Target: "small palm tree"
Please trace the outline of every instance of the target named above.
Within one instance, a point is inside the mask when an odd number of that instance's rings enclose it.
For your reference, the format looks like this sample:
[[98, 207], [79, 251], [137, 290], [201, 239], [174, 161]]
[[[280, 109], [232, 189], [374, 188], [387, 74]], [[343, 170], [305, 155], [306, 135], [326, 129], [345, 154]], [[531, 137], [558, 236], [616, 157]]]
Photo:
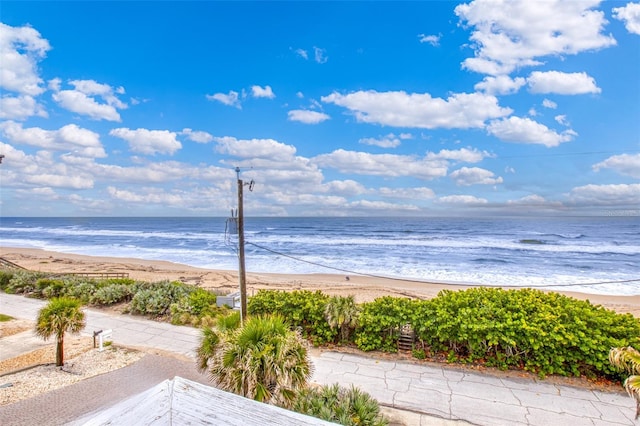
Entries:
[[39, 311], [35, 328], [36, 334], [46, 340], [55, 334], [56, 340], [56, 366], [63, 366], [64, 362], [64, 336], [66, 332], [79, 333], [86, 325], [84, 312], [80, 309], [81, 305], [80, 301], [70, 298], [64, 297], [60, 297], [49, 300], [51, 301]]
[[312, 371], [312, 365], [307, 352], [307, 344], [298, 333], [290, 330], [281, 316], [268, 316], [266, 317], [249, 317], [241, 327], [235, 328], [216, 327], [203, 330], [203, 339], [198, 351], [198, 363], [201, 370], [208, 370], [214, 383], [222, 389], [259, 401], [289, 407], [298, 390], [305, 388]]
[[330, 326], [331, 327], [340, 331], [340, 335], [343, 342], [348, 340], [350, 332], [353, 329], [357, 326], [359, 310], [358, 306], [355, 302], [354, 295], [348, 296], [337, 296], [331, 297], [325, 309], [325, 317]]
[[389, 421], [381, 414], [378, 402], [367, 393], [353, 386], [345, 388], [336, 384], [310, 388], [301, 391], [295, 401], [292, 408], [294, 411], [313, 416], [325, 420], [347, 426], [386, 426]]
[[640, 352], [629, 345], [628, 347], [617, 348], [613, 348], [610, 350], [609, 359], [612, 365], [630, 374], [623, 384], [628, 394], [636, 400], [636, 419], [640, 418]]

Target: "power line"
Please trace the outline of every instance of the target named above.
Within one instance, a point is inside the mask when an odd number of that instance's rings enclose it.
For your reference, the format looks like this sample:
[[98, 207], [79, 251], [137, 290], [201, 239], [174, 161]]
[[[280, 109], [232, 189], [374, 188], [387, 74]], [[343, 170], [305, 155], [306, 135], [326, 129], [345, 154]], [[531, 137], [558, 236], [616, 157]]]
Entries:
[[[301, 262], [333, 270], [347, 273], [357, 275], [403, 282], [410, 282], [426, 284], [433, 284], [433, 281], [428, 281], [405, 278], [392, 277], [366, 273], [340, 268], [319, 263], [310, 261], [294, 256], [279, 252], [251, 242], [245, 241], [245, 243], [274, 254], [292, 259]], [[531, 286], [517, 285], [507, 286], [486, 284], [482, 284], [482, 287], [495, 288], [551, 288], [560, 287], [587, 286], [611, 284], [617, 284], [635, 282], [640, 282], [640, 278], [636, 279], [613, 281], [605, 281], [589, 283], [554, 284]], [[453, 283], [443, 283], [447, 285], [468, 286], [475, 284]]]

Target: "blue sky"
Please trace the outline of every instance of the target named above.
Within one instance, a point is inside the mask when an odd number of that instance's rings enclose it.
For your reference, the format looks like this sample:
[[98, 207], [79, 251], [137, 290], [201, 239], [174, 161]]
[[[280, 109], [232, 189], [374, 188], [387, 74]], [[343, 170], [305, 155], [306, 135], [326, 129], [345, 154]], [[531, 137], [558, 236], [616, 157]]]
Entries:
[[0, 11], [0, 153], [5, 156], [0, 167], [2, 216], [225, 216], [236, 204], [236, 166], [245, 181], [255, 180], [252, 192], [245, 191], [245, 213], [250, 216], [489, 215], [640, 215], [640, 2], [475, 0], [466, 2], [3, 2]]

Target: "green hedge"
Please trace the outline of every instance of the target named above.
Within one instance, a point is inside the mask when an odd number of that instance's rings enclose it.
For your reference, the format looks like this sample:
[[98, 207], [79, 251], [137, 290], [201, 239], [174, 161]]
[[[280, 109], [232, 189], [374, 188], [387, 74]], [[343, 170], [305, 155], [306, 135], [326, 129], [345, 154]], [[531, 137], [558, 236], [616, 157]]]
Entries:
[[556, 293], [546, 293], [534, 289], [507, 290], [488, 288], [476, 288], [463, 291], [443, 291], [435, 298], [425, 302], [426, 312], [418, 323], [413, 323], [418, 337], [434, 350], [447, 350], [451, 356], [463, 361], [485, 361], [489, 364], [504, 368], [515, 366], [536, 372], [543, 376], [547, 374], [601, 376], [617, 376], [616, 370], [612, 368], [608, 360], [608, 354], [611, 347], [635, 345], [640, 341], [640, 322], [630, 314], [622, 314]]
[[298, 290], [291, 292], [268, 290], [261, 290], [248, 300], [248, 315], [263, 315], [276, 313], [282, 315], [290, 326], [299, 328], [304, 336], [316, 345], [332, 342], [337, 337], [337, 330], [331, 328], [325, 318], [325, 310], [330, 297], [320, 291]]
[[404, 324], [415, 324], [417, 321], [416, 315], [420, 306], [423, 302], [406, 298], [399, 298], [388, 296], [376, 299], [375, 301], [363, 304], [361, 310], [357, 328], [355, 334], [355, 342], [359, 349], [364, 351], [379, 350], [390, 352], [396, 352], [401, 328]]

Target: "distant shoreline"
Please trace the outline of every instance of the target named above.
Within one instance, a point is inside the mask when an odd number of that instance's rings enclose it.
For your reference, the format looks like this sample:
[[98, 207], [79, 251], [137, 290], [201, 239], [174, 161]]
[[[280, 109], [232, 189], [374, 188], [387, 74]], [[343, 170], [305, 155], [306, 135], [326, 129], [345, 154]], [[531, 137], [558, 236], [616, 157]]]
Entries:
[[[236, 271], [205, 269], [164, 261], [129, 258], [102, 257], [62, 253], [31, 248], [0, 247], [0, 256], [29, 270], [48, 272], [127, 272], [131, 278], [145, 281], [178, 280], [223, 293], [235, 292], [238, 287], [238, 277]], [[425, 299], [434, 298], [442, 289], [459, 290], [477, 286], [438, 282], [428, 283], [352, 275], [347, 280], [345, 275], [327, 274], [293, 274], [247, 273], [247, 285], [249, 296], [261, 289], [290, 290], [320, 290], [330, 295], [354, 295], [358, 302], [370, 301], [383, 296], [407, 297]], [[640, 295], [624, 296], [590, 294], [560, 290], [553, 290], [578, 299], [589, 301], [620, 313], [630, 313], [640, 319]]]

